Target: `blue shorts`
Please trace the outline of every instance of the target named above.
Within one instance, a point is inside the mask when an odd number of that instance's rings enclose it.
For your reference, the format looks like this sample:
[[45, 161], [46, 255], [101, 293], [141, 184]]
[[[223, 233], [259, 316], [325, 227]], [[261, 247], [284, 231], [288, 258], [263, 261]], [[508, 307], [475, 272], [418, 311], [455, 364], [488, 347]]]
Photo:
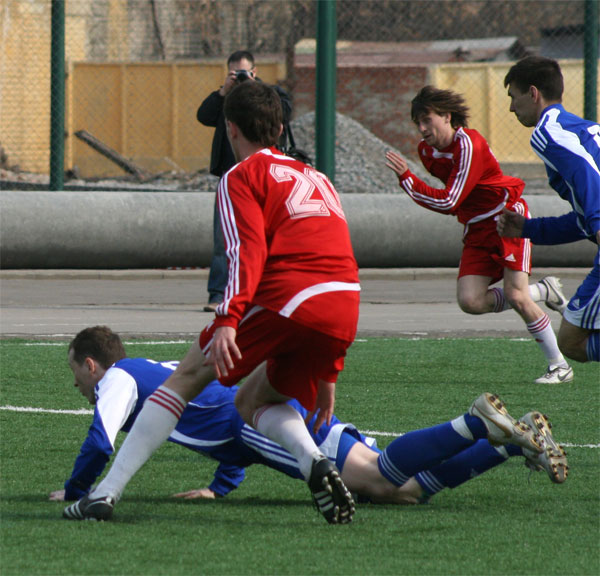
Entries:
[[353, 446], [358, 442], [362, 443], [379, 454], [381, 451], [377, 448], [375, 439], [370, 437], [365, 437], [363, 436], [359, 437], [356, 435], [357, 431], [346, 428], [341, 434], [337, 450], [336, 461], [336, 465], [339, 470], [342, 471], [348, 454]]
[[[371, 449], [379, 453], [375, 438], [364, 436], [351, 424], [339, 422], [335, 416], [331, 426], [324, 423], [317, 435], [312, 434], [312, 428], [309, 423], [309, 429], [317, 445], [324, 455], [334, 462], [341, 472], [349, 452], [356, 442], [361, 442]], [[282, 447], [242, 422], [240, 417], [241, 428], [239, 433], [242, 442], [255, 453], [253, 457], [249, 457], [247, 462], [238, 464], [246, 466], [255, 463], [266, 465], [294, 478], [303, 478], [297, 462], [293, 456]], [[292, 401], [292, 405], [297, 405], [297, 401]]]
[[586, 330], [600, 330], [600, 251], [596, 256], [594, 267], [577, 290], [575, 294], [571, 299], [563, 315], [565, 320], [574, 325]]

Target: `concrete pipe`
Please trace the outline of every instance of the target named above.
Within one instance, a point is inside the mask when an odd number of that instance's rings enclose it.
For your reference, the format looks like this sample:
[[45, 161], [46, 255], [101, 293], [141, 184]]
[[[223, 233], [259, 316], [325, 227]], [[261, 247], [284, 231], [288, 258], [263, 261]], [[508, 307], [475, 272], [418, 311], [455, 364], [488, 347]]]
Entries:
[[[209, 267], [212, 251], [212, 227], [214, 194], [190, 192], [144, 192], [118, 191], [92, 192], [1, 191], [0, 196], [0, 266], [5, 269], [99, 269], [154, 268], [189, 266]], [[462, 227], [455, 218], [438, 214], [419, 207], [404, 195], [372, 194], [348, 194], [341, 197], [348, 222], [359, 267], [454, 267], [458, 265], [462, 244]], [[583, 241], [559, 246], [534, 246], [533, 267], [591, 267], [596, 247], [591, 242]], [[569, 210], [569, 205], [556, 196], [538, 195], [526, 197], [533, 215], [540, 216], [561, 215]]]

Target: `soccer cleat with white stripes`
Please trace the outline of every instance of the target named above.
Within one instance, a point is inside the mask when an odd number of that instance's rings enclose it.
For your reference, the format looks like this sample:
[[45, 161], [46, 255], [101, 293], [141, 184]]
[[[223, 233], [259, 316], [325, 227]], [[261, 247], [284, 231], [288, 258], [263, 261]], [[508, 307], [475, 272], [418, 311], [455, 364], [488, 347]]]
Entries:
[[559, 484], [564, 483], [568, 475], [569, 469], [565, 449], [554, 440], [551, 430], [552, 425], [546, 416], [540, 412], [534, 411], [526, 414], [519, 420], [538, 432], [543, 440], [543, 451], [539, 454], [523, 447], [523, 454], [525, 457], [525, 463], [527, 467], [534, 471], [538, 471], [545, 470], [552, 482]]
[[96, 498], [91, 498], [88, 494], [63, 510], [63, 517], [67, 519], [78, 520], [107, 521], [111, 519], [116, 499], [112, 497], [108, 496]]
[[545, 286], [548, 294], [545, 303], [547, 307], [562, 314], [567, 306], [568, 300], [565, 296], [562, 290], [562, 284], [559, 278], [552, 276], [546, 276], [539, 281], [539, 283]]
[[308, 483], [314, 502], [318, 510], [330, 524], [345, 524], [351, 522], [355, 511], [355, 505], [351, 494], [343, 482], [335, 465], [327, 457], [323, 456], [313, 460], [310, 477]]
[[488, 432], [488, 441], [494, 446], [509, 444], [514, 444], [537, 453], [542, 452], [542, 440], [530, 426], [513, 418], [506, 409], [504, 404], [496, 394], [484, 393], [475, 400], [469, 410], [469, 414], [482, 420]]
[[574, 376], [573, 368], [569, 366], [565, 367], [558, 366], [554, 368], [549, 368], [545, 374], [534, 381], [537, 384], [560, 384], [570, 382], [573, 380]]

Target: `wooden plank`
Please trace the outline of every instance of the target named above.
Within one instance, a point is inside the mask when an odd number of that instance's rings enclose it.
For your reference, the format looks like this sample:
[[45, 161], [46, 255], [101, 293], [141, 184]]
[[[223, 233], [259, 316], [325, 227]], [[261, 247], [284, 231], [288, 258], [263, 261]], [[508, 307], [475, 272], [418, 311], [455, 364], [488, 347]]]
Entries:
[[132, 161], [127, 159], [113, 149], [102, 142], [90, 133], [85, 130], [80, 130], [74, 133], [76, 137], [88, 144], [91, 147], [116, 164], [128, 173], [134, 175], [138, 181], [143, 182], [152, 178], [152, 175], [136, 165]]

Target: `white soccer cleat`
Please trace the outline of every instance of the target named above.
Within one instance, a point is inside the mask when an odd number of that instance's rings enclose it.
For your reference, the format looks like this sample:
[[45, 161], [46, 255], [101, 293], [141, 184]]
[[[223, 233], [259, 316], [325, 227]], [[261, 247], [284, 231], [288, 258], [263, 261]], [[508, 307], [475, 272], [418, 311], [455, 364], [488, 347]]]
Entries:
[[552, 276], [546, 276], [538, 282], [546, 287], [548, 295], [545, 301], [545, 305], [552, 310], [559, 312], [562, 315], [568, 304], [568, 300], [565, 296], [562, 290], [562, 284], [559, 278]]
[[488, 441], [493, 445], [500, 445], [513, 444], [537, 453], [542, 452], [542, 440], [530, 426], [513, 418], [507, 411], [504, 404], [496, 394], [484, 393], [475, 400], [469, 410], [469, 414], [482, 420], [488, 432]]
[[563, 367], [548, 368], [547, 372], [542, 376], [536, 379], [533, 383], [540, 384], [559, 384], [571, 382], [574, 378], [574, 372], [571, 366]]
[[526, 414], [520, 420], [538, 432], [543, 440], [543, 452], [537, 453], [523, 447], [523, 453], [526, 466], [532, 470], [537, 471], [545, 470], [553, 483], [564, 483], [568, 475], [569, 469], [565, 449], [554, 440], [551, 430], [552, 425], [546, 416], [540, 412], [534, 411]]

